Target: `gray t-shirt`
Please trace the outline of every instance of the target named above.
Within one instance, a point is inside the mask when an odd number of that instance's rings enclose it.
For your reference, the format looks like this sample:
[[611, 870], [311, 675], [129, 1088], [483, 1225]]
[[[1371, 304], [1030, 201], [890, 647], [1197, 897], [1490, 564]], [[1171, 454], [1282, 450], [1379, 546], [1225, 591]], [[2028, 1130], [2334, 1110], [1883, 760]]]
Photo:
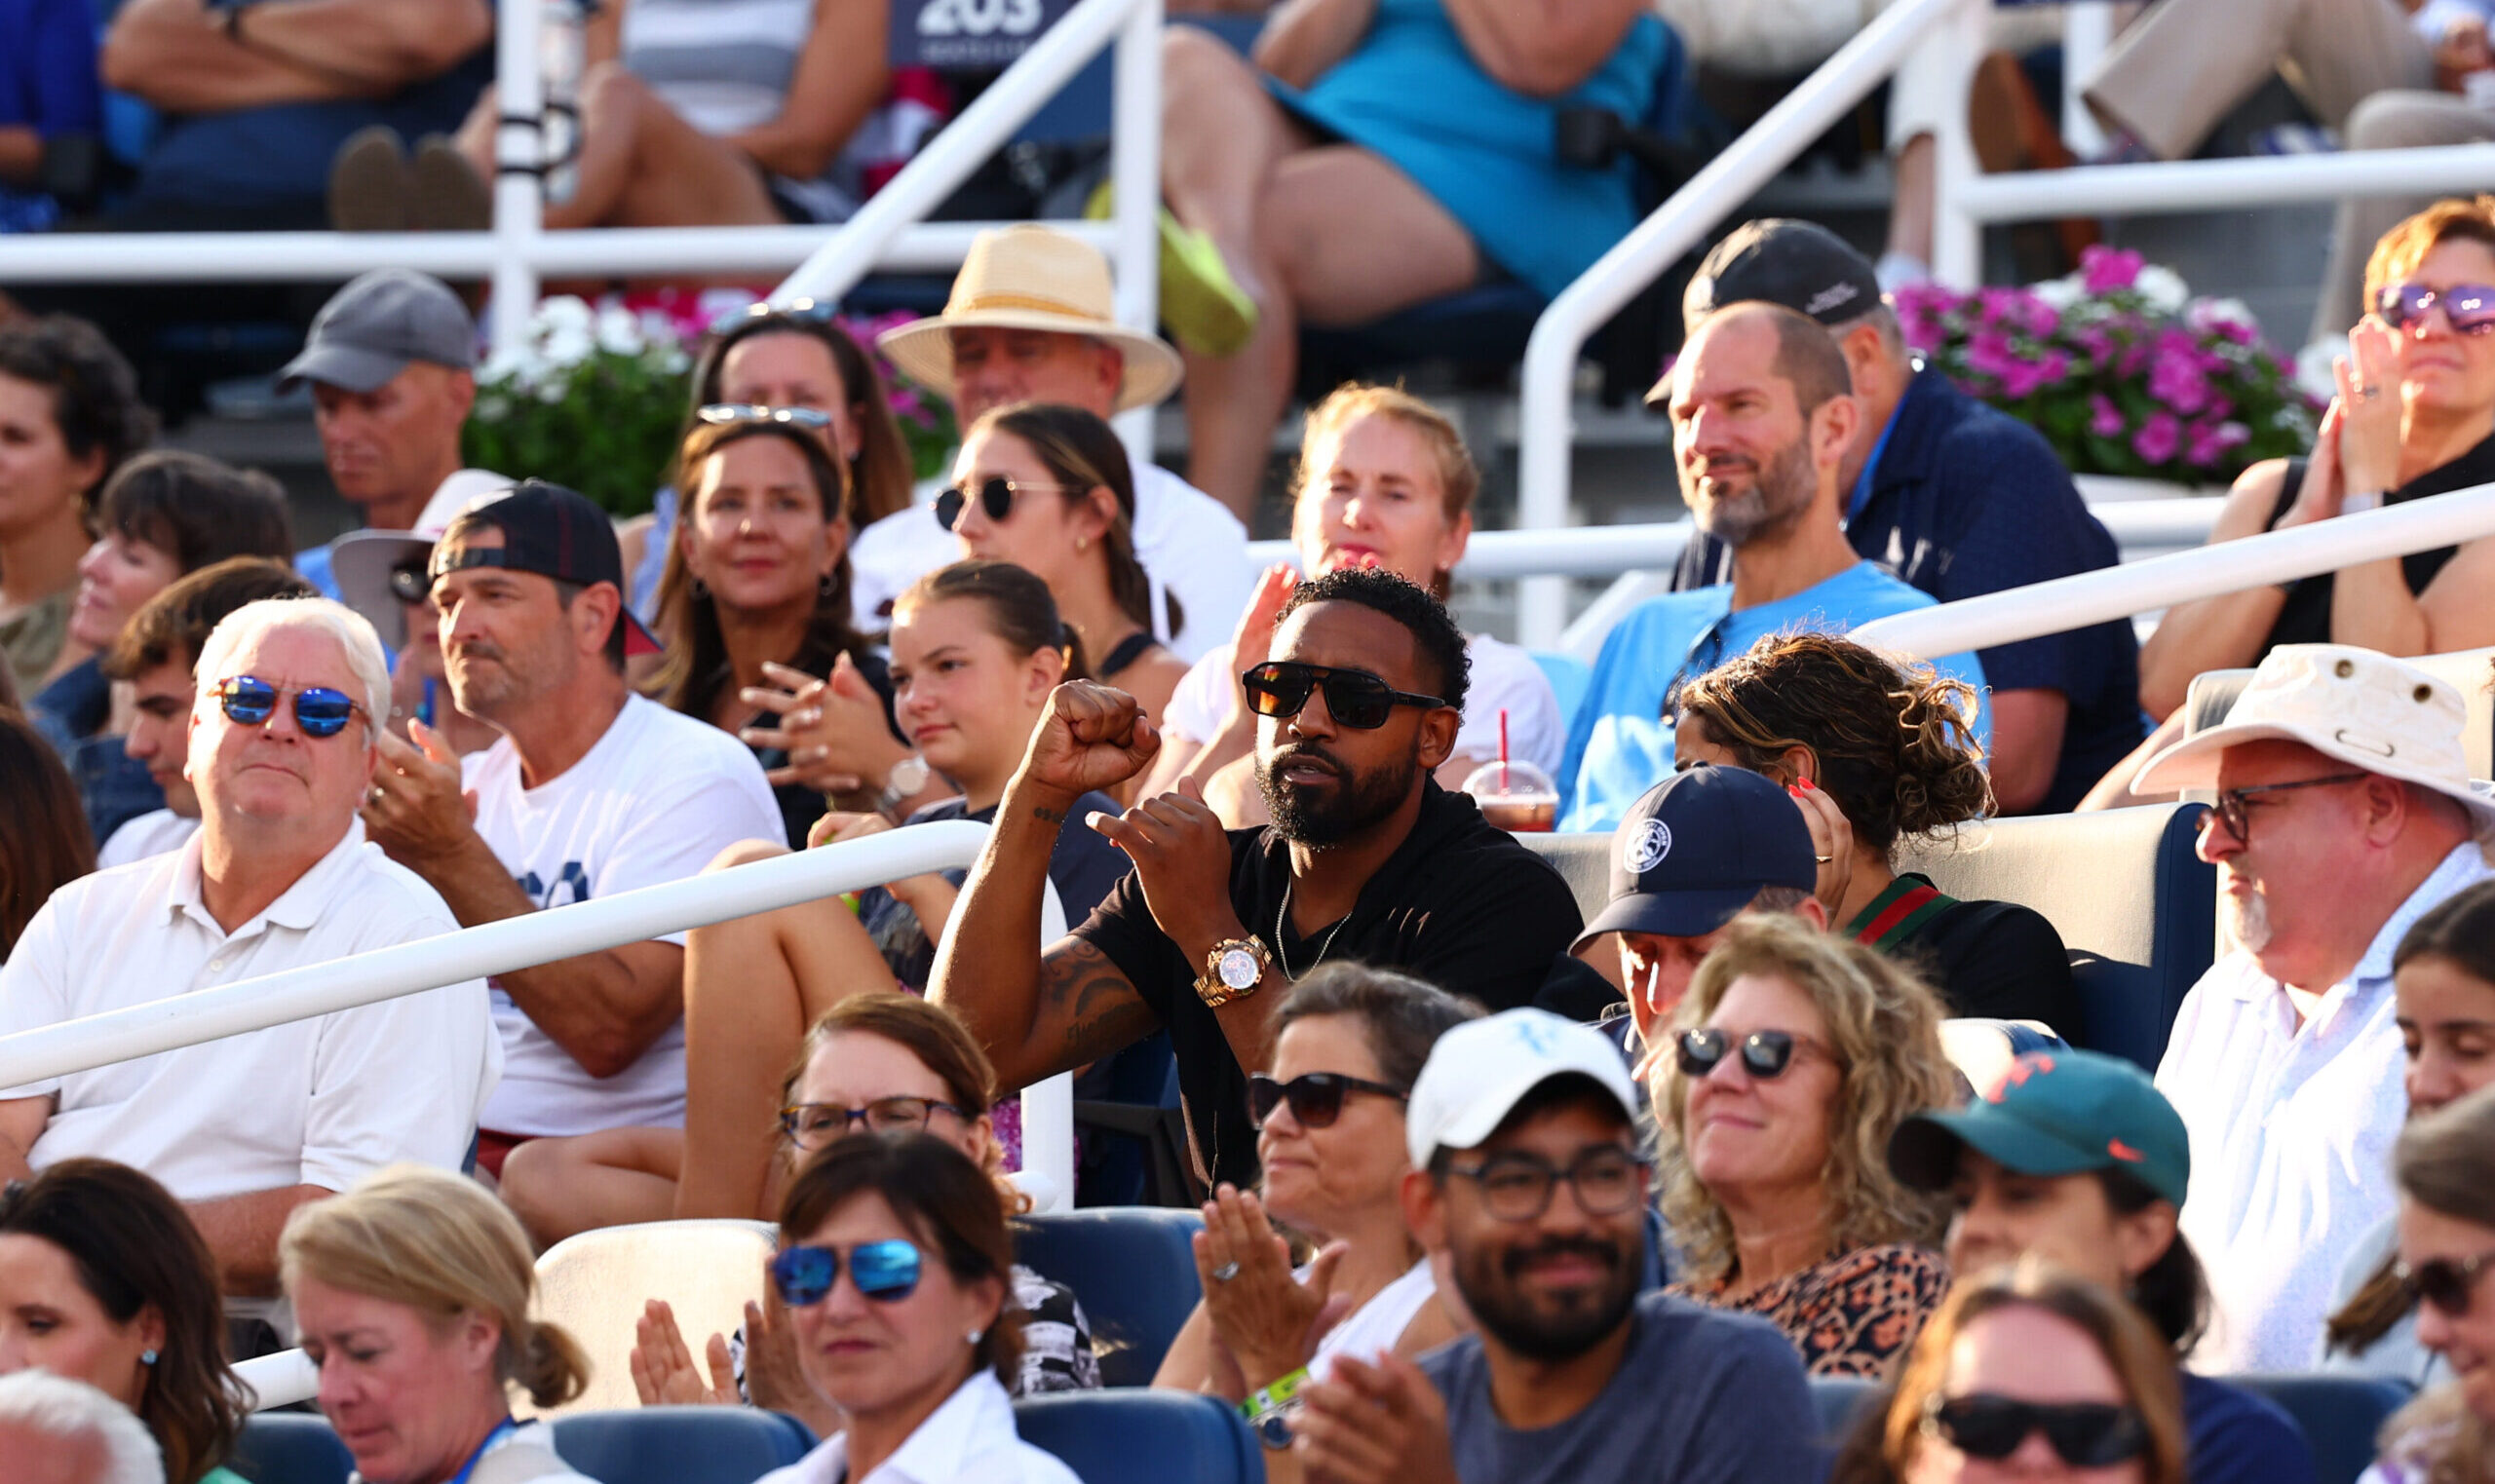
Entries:
[[1496, 1417], [1480, 1339], [1469, 1336], [1421, 1357], [1419, 1365], [1445, 1397], [1453, 1460], [1462, 1484], [1763, 1484], [1806, 1483], [1823, 1476], [1826, 1463], [1803, 1371], [1790, 1341], [1762, 1319], [1708, 1309], [1660, 1292], [1638, 1299], [1623, 1366], [1593, 1403], [1563, 1423], [1532, 1431], [1510, 1428]]

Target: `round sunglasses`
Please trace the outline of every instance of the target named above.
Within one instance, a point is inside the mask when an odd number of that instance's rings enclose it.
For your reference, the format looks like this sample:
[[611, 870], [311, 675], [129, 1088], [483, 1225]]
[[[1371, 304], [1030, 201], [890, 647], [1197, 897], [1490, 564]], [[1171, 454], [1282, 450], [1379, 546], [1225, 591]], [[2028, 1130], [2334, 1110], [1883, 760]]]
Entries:
[[2138, 1457], [2148, 1446], [2147, 1429], [2137, 1411], [2127, 1405], [2104, 1403], [2042, 1403], [1983, 1392], [1946, 1398], [1936, 1392], [1926, 1399], [1922, 1427], [1927, 1436], [1938, 1436], [1970, 1457], [1998, 1462], [2009, 1457], [2039, 1429], [2061, 1462], [2074, 1468], [2103, 1468]]
[[[913, 1293], [922, 1274], [923, 1260], [920, 1251], [906, 1240], [893, 1239], [858, 1244], [847, 1252], [846, 1263], [854, 1287], [866, 1299], [895, 1304]], [[785, 1304], [793, 1309], [816, 1305], [829, 1294], [843, 1267], [843, 1253], [831, 1246], [799, 1245], [784, 1248], [773, 1257], [769, 1270], [775, 1289]]]
[[1329, 717], [1338, 725], [1359, 731], [1382, 728], [1398, 705], [1437, 708], [1449, 704], [1441, 698], [1398, 691], [1372, 672], [1277, 660], [1248, 668], [1240, 677], [1249, 709], [1256, 715], [1277, 718], [1298, 717], [1313, 693], [1323, 689]]
[[[1815, 1042], [1782, 1030], [1759, 1030], [1738, 1040], [1738, 1052], [1744, 1069], [1752, 1079], [1776, 1079], [1787, 1070], [1797, 1049], [1823, 1050]], [[1682, 1074], [1692, 1080], [1704, 1080], [1737, 1047], [1731, 1034], [1719, 1028], [1698, 1028], [1678, 1032], [1675, 1042], [1676, 1061]]]
[[2439, 306], [2454, 333], [2476, 336], [2495, 328], [2495, 287], [2481, 285], [2457, 285], [2439, 289], [2417, 284], [2387, 285], [2376, 294], [2375, 314], [2395, 328], [2405, 329], [2422, 322], [2430, 311]]
[[2495, 1265], [2495, 1250], [2467, 1259], [2433, 1258], [2412, 1267], [2402, 1262], [2395, 1267], [2395, 1275], [2411, 1295], [2454, 1320], [2466, 1316], [2473, 1305], [2476, 1284], [2490, 1265]]
[[365, 707], [340, 691], [326, 687], [282, 688], [253, 676], [244, 675], [217, 681], [211, 692], [218, 700], [225, 717], [246, 726], [263, 726], [272, 719], [281, 697], [291, 694], [295, 723], [308, 738], [326, 739], [339, 735], [354, 716], [363, 715], [369, 719]]
[[1024, 490], [1051, 490], [1062, 492], [1068, 487], [1060, 484], [1015, 480], [1001, 476], [992, 476], [978, 483], [975, 489], [957, 485], [942, 490], [936, 500], [935, 511], [940, 526], [953, 531], [974, 493], [990, 523], [1001, 523], [1011, 514], [1016, 495]]
[[1287, 1103], [1294, 1121], [1305, 1129], [1322, 1129], [1335, 1124], [1347, 1098], [1353, 1092], [1363, 1092], [1408, 1103], [1408, 1092], [1384, 1084], [1340, 1074], [1319, 1072], [1304, 1074], [1285, 1084], [1263, 1074], [1252, 1074], [1248, 1081], [1248, 1102], [1252, 1124], [1261, 1129], [1281, 1105]]

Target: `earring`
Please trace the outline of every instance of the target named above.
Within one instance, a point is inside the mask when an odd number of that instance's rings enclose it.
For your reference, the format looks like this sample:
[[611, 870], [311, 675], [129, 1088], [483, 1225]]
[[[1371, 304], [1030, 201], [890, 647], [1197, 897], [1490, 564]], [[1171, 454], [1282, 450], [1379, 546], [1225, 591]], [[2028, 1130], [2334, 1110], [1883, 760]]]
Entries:
[[147, 1348], [142, 1351], [140, 1358], [142, 1364], [152, 1366], [157, 1363], [159, 1352], [155, 1348]]
[[699, 576], [691, 578], [690, 589], [690, 594], [695, 600], [708, 598], [710, 594], [706, 584]]
[[1088, 551], [1088, 538], [1078, 535], [1075, 541], [1075, 550], [1080, 553]]
[[975, 1327], [966, 1333], [966, 1342], [974, 1347], [978, 1346], [985, 1333], [982, 1328]]
[[827, 599], [836, 596], [834, 583], [831, 574], [825, 573], [819, 578], [819, 596]]

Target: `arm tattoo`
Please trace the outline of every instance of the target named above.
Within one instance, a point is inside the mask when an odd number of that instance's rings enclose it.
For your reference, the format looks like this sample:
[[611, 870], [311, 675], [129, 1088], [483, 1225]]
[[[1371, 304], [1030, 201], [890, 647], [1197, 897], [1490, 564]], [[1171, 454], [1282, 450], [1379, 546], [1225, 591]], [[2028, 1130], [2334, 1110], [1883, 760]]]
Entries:
[[1042, 970], [1043, 1016], [1062, 1029], [1058, 1061], [1065, 1066], [1078, 1065], [1123, 1047], [1157, 1028], [1158, 1020], [1115, 963], [1094, 944], [1077, 938], [1044, 959]]
[[1053, 810], [1043, 806], [1034, 806], [1031, 812], [1034, 818], [1044, 823], [1062, 824], [1067, 817], [1064, 812]]

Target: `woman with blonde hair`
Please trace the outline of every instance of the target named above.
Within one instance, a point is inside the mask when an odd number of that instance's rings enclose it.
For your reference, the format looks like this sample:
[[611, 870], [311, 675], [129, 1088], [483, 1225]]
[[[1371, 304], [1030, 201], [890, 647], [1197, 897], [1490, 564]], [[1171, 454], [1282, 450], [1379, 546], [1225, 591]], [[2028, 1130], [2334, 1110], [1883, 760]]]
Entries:
[[[1182, 777], [1196, 780], [1234, 827], [1266, 822], [1250, 771], [1256, 717], [1244, 704], [1240, 675], [1265, 661], [1277, 618], [1296, 582], [1349, 566], [1382, 567], [1445, 600], [1472, 532], [1480, 474], [1456, 426], [1439, 408], [1398, 388], [1347, 382], [1308, 411], [1294, 482], [1292, 542], [1298, 569], [1280, 564], [1262, 574], [1231, 644], [1205, 655], [1180, 684], [1164, 718], [1163, 749], [1142, 789], [1146, 797], [1172, 789]], [[1549, 681], [1528, 652], [1484, 633], [1468, 637], [1469, 690], [1454, 752], [1436, 772], [1441, 785], [1454, 789], [1480, 764], [1500, 757], [1503, 725], [1510, 755], [1556, 773], [1567, 728]]]
[[2190, 1477], [2177, 1369], [2163, 1340], [2135, 1311], [2103, 1289], [2038, 1259], [2028, 1258], [1961, 1282], [1922, 1333], [1886, 1405], [1866, 1413], [1835, 1462], [1830, 1484], [1981, 1484], [1995, 1480], [2085, 1480], [2112, 1484], [2183, 1484]]
[[2384, 1425], [2381, 1460], [2360, 1484], [2480, 1484], [2495, 1477], [2495, 1302], [2487, 1296], [2487, 1273], [2495, 1264], [2495, 1188], [2487, 1174], [2495, 1165], [2495, 1089], [2482, 1088], [2410, 1122], [2396, 1144], [2394, 1162], [2399, 1189], [2399, 1275], [2417, 1300], [2415, 1333], [2419, 1344], [2442, 1356], [2455, 1378], [2421, 1394]]
[[396, 1164], [341, 1196], [296, 1208], [280, 1239], [281, 1274], [295, 1313], [303, 1351], [319, 1371], [318, 1403], [356, 1462], [355, 1484], [434, 1484], [472, 1477], [488, 1457], [496, 1484], [532, 1480], [588, 1481], [561, 1462], [543, 1424], [514, 1422], [509, 1395], [516, 1386], [543, 1409], [577, 1397], [588, 1379], [588, 1361], [568, 1333], [530, 1317], [536, 1282], [531, 1244], [516, 1217], [480, 1186], [457, 1175], [422, 1166]]
[[1935, 1198], [1909, 1190], [1887, 1166], [1893, 1131], [1909, 1116], [1952, 1101], [1954, 1076], [1938, 1040], [1941, 1008], [1930, 989], [1881, 956], [1785, 914], [1738, 918], [1696, 975], [1650, 1075], [1665, 1185], [1661, 1207], [1683, 1261], [1675, 1291], [1702, 1303], [1757, 1313], [1787, 1333], [1812, 1375], [1882, 1376], [1908, 1346], [1947, 1287], [1947, 1268], [1936, 1249], [1946, 1210]]

